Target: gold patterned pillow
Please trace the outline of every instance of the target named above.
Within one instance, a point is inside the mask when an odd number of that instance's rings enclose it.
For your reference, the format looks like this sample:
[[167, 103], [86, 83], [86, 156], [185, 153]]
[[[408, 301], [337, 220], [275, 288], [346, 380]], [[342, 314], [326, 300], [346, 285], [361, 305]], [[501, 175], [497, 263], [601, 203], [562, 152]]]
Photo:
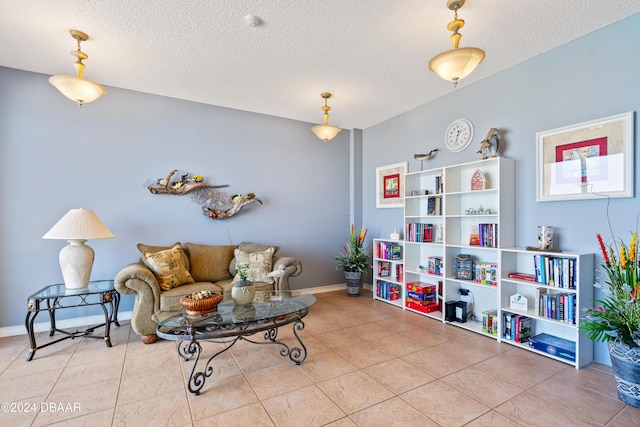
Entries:
[[238, 282], [241, 278], [240, 272], [246, 275], [247, 279], [253, 282], [261, 282], [271, 284], [275, 283], [274, 282], [273, 278], [267, 275], [272, 271], [272, 260], [275, 249], [271, 247], [263, 251], [251, 252], [245, 252], [235, 248], [234, 252], [236, 261], [236, 269], [237, 271], [232, 283]]
[[164, 290], [169, 290], [175, 287], [185, 284], [194, 283], [194, 279], [186, 268], [185, 265], [184, 253], [180, 244], [176, 244], [172, 248], [155, 252], [143, 252], [143, 261], [153, 272], [158, 280], [160, 287]]

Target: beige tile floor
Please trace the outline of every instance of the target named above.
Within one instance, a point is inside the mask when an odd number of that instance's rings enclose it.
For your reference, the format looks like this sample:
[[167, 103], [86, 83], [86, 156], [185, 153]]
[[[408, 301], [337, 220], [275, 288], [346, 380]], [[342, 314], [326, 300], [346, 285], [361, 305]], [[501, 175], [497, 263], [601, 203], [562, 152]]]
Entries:
[[[622, 404], [617, 398], [611, 368], [596, 363], [579, 370], [562, 363], [373, 300], [366, 290], [359, 298], [349, 298], [344, 291], [319, 294], [302, 334], [308, 349], [308, 359], [298, 366], [280, 356], [275, 346], [260, 346], [242, 342], [214, 360], [212, 377], [208, 379], [199, 397], [188, 392], [184, 383], [192, 364], [179, 359], [174, 341], [160, 341], [152, 345], [142, 345], [126, 321], [112, 331], [113, 348], [107, 348], [100, 339], [71, 339], [38, 351], [32, 362], [26, 362], [29, 341], [25, 335], [0, 339], [0, 402], [9, 402], [11, 412], [0, 412], [0, 425], [25, 426], [63, 425], [80, 426], [284, 426], [307, 427], [327, 425], [339, 427], [356, 426], [640, 426], [640, 410]], [[204, 343], [203, 362], [221, 346], [214, 343]], [[280, 339], [292, 343], [292, 332], [288, 329], [280, 331]], [[48, 333], [40, 333], [38, 345], [47, 341]]]

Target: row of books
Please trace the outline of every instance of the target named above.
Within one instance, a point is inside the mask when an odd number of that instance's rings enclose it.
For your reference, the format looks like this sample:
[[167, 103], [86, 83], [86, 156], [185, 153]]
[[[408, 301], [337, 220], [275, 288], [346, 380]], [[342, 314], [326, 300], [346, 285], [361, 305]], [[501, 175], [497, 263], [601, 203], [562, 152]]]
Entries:
[[502, 338], [521, 343], [527, 342], [531, 336], [532, 332], [532, 318], [522, 315], [504, 312], [502, 318]]
[[576, 260], [573, 258], [567, 258], [544, 255], [533, 255], [534, 263], [535, 278], [536, 282], [551, 286], [568, 289], [576, 289]]
[[544, 288], [537, 288], [536, 293], [534, 311], [538, 316], [556, 320], [566, 323], [576, 325], [576, 295], [571, 293], [561, 293], [555, 294], [550, 292], [546, 293]]
[[381, 298], [391, 301], [399, 299], [400, 295], [400, 285], [382, 280], [378, 280], [376, 286], [376, 295]]
[[405, 236], [407, 241], [412, 242], [433, 242], [434, 234], [434, 228], [433, 224], [417, 223], [408, 223], [406, 226], [406, 232]]
[[470, 245], [475, 246], [498, 248], [498, 224], [478, 224], [478, 235], [472, 233], [470, 237]]
[[381, 259], [398, 260], [402, 259], [402, 246], [397, 243], [380, 241], [375, 243], [373, 248], [374, 252], [374, 257]]
[[392, 277], [392, 269], [395, 269], [394, 273], [395, 281], [399, 282], [403, 281], [404, 270], [404, 266], [401, 264], [395, 264], [395, 265], [390, 262], [386, 261], [382, 261], [377, 263], [377, 277]]

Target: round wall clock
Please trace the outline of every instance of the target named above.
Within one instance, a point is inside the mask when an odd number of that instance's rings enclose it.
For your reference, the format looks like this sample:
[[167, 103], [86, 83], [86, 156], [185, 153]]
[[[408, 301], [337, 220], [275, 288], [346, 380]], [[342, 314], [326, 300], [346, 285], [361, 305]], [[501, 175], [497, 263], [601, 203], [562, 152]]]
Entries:
[[473, 126], [470, 121], [463, 119], [458, 119], [451, 123], [447, 129], [444, 138], [445, 145], [451, 152], [458, 152], [466, 149], [473, 139], [474, 131]]

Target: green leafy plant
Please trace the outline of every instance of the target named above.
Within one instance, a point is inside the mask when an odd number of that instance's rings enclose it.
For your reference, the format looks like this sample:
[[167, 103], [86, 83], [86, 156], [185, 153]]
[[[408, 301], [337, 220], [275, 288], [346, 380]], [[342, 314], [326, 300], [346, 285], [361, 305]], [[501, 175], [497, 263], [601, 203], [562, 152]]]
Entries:
[[354, 224], [352, 225], [350, 234], [346, 245], [343, 246], [343, 252], [341, 252], [335, 257], [336, 269], [341, 269], [347, 272], [355, 272], [366, 273], [368, 269], [370, 260], [369, 248], [364, 246], [364, 241], [368, 230], [362, 226], [360, 233], [356, 233]]
[[581, 323], [580, 328], [591, 340], [603, 342], [615, 340], [632, 347], [640, 346], [640, 285], [639, 281], [640, 271], [640, 265], [637, 248], [637, 232], [632, 232], [630, 242], [627, 247], [624, 242], [614, 240], [612, 245], [606, 246], [600, 234], [596, 235], [604, 260], [601, 271], [603, 284], [596, 283], [596, 287], [603, 289], [605, 296], [601, 299], [594, 300], [595, 307], [586, 309], [586, 319]]
[[249, 277], [250, 265], [247, 263], [244, 264], [238, 264], [235, 269], [235, 273], [237, 276], [238, 274], [241, 279], [245, 280], [249, 280]]

